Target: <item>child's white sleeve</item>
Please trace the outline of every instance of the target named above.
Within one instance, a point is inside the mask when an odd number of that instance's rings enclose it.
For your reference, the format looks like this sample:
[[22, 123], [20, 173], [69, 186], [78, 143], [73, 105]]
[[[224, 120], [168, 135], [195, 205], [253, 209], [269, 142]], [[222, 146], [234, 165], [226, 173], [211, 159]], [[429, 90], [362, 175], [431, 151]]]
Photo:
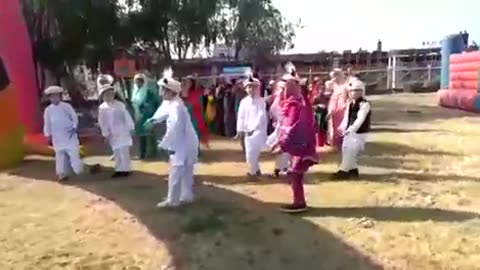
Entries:
[[152, 117], [151, 117], [156, 123], [160, 123], [164, 121], [168, 118], [169, 114], [169, 102], [164, 100], [160, 106], [156, 111]]
[[107, 118], [107, 114], [106, 116], [105, 110], [100, 107], [99, 109], [98, 122], [103, 137], [109, 137], [110, 135], [109, 129], [107, 123], [108, 123]]
[[50, 120], [48, 107], [47, 107], [44, 112], [43, 119], [44, 123], [43, 124], [43, 132], [45, 137], [51, 137], [52, 134], [51, 129], [51, 125]]
[[184, 128], [187, 120], [189, 121], [191, 120], [186, 117], [188, 113], [185, 108], [185, 112], [182, 112], [182, 109], [178, 105], [170, 108], [171, 112], [168, 117], [168, 123], [166, 132], [159, 146], [163, 149], [171, 151], [176, 151], [186, 143], [182, 141], [183, 137], [179, 135], [182, 134], [182, 128]]
[[242, 101], [240, 103], [238, 112], [237, 121], [237, 133], [243, 132], [247, 132], [247, 128], [245, 116], [245, 104], [242, 99]]
[[73, 126], [76, 130], [78, 127], [78, 116], [73, 108], [70, 104], [66, 103], [68, 112], [71, 118]]
[[268, 118], [266, 110], [266, 103], [264, 102], [261, 103], [256, 105], [260, 107], [259, 113], [258, 114], [255, 120], [256, 120], [256, 124], [254, 129], [255, 131], [260, 129], [261, 127], [266, 126], [269, 124], [265, 122], [269, 121], [268, 120]]

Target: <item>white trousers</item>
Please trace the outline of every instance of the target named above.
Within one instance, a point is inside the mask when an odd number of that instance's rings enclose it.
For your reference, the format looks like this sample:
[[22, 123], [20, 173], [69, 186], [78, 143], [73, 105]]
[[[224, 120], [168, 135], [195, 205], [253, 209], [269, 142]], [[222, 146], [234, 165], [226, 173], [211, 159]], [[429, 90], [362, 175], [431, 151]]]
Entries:
[[114, 159], [115, 165], [115, 171], [118, 172], [130, 172], [131, 170], [131, 165], [130, 148], [129, 146], [125, 146], [123, 147], [119, 147], [113, 150]]
[[366, 134], [360, 134], [352, 133], [345, 136], [343, 141], [342, 148], [342, 160], [340, 166], [340, 170], [347, 172], [354, 169], [358, 168], [357, 160], [360, 153], [364, 150], [366, 139]]
[[177, 166], [171, 166], [170, 169], [168, 181], [168, 190], [167, 201], [172, 204], [178, 204], [181, 202], [189, 202], [193, 200], [194, 170], [194, 162], [187, 162], [183, 165]]
[[65, 177], [69, 175], [72, 171], [77, 175], [83, 173], [83, 163], [80, 157], [79, 148], [59, 150], [55, 151], [56, 173], [58, 177]]
[[282, 170], [286, 170], [290, 167], [289, 166], [290, 157], [288, 153], [281, 153], [276, 157], [275, 164], [275, 169]]
[[264, 147], [266, 138], [265, 138], [259, 134], [258, 135], [254, 134], [254, 135], [245, 137], [245, 150], [246, 162], [248, 163], [249, 167], [249, 173], [253, 175], [260, 171], [259, 159], [261, 152], [262, 148]]

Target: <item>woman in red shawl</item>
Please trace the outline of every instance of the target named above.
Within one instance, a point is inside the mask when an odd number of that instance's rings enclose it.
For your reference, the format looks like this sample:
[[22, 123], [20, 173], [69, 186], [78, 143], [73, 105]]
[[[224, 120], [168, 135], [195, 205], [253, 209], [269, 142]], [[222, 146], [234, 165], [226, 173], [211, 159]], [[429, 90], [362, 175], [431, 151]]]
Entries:
[[209, 140], [209, 135], [203, 111], [203, 91], [197, 88], [195, 80], [193, 77], [190, 76], [186, 78], [184, 91], [183, 94], [184, 101], [190, 114], [191, 120], [194, 127], [197, 133], [197, 135], [201, 143], [208, 146]]
[[284, 117], [280, 131], [278, 143], [272, 147], [272, 151], [276, 152], [280, 150], [291, 155], [291, 162], [289, 170], [289, 176], [293, 194], [293, 203], [282, 207], [281, 210], [288, 213], [297, 213], [306, 211], [307, 207], [304, 192], [303, 183], [304, 175], [310, 167], [318, 162], [318, 158], [316, 152], [316, 145], [313, 114], [309, 105], [302, 96], [299, 80], [293, 67], [291, 73], [286, 75], [282, 79], [286, 82], [285, 88], [281, 102], [282, 109], [282, 113]]

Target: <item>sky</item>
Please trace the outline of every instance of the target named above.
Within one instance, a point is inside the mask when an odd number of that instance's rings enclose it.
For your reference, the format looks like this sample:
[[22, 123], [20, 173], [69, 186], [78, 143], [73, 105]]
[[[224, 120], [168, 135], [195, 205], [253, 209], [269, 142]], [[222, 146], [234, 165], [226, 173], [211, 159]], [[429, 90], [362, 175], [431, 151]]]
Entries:
[[312, 53], [324, 50], [328, 51], [333, 50], [337, 51], [350, 50], [355, 51], [359, 49], [375, 50], [378, 39], [382, 40], [384, 50], [422, 47], [422, 42], [438, 42], [446, 35], [466, 30], [470, 33], [470, 40], [475, 40], [480, 46], [480, 1], [476, 0], [328, 0], [273, 0], [274, 4], [290, 22], [297, 22], [300, 18], [303, 28], [296, 30], [295, 48], [286, 53]]

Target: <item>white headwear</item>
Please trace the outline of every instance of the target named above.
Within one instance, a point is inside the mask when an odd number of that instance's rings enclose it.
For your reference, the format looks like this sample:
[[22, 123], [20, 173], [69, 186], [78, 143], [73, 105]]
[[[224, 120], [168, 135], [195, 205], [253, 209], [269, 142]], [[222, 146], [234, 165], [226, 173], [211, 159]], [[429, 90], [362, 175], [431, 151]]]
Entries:
[[331, 77], [333, 78], [341, 74], [344, 74], [343, 70], [339, 68], [335, 68], [330, 74]]
[[178, 94], [179, 93], [182, 91], [181, 87], [181, 83], [171, 77], [173, 77], [173, 71], [170, 66], [164, 70], [162, 80], [161, 78], [158, 82], [158, 84], [160, 87], [168, 89]]
[[298, 76], [297, 75], [295, 66], [291, 62], [289, 62], [284, 65], [285, 73], [282, 77], [282, 80], [286, 81], [293, 80], [298, 81], [300, 80]]
[[99, 88], [104, 85], [113, 85], [114, 81], [114, 79], [111, 75], [107, 74], [100, 74], [97, 78], [97, 88]]
[[364, 95], [365, 92], [365, 84], [360, 80], [356, 78], [352, 78], [348, 83], [348, 90], [361, 90]]
[[98, 96], [101, 97], [104, 92], [108, 90], [113, 90], [114, 92], [114, 88], [113, 86], [108, 84], [105, 84], [98, 87]]
[[143, 73], [138, 73], [140, 74], [136, 74], [134, 77], [134, 81], [138, 80], [136, 79], [141, 79], [145, 82], [147, 82], [147, 76]]
[[64, 89], [59, 86], [50, 86], [44, 90], [44, 94], [47, 95], [58, 94], [62, 94], [64, 91]]
[[248, 77], [246, 78], [248, 79], [244, 80], [243, 85], [245, 88], [249, 86], [260, 86], [261, 83], [260, 82], [258, 79], [253, 77], [253, 71], [252, 73], [251, 69], [247, 69], [247, 72], [246, 70], [245, 75]]

